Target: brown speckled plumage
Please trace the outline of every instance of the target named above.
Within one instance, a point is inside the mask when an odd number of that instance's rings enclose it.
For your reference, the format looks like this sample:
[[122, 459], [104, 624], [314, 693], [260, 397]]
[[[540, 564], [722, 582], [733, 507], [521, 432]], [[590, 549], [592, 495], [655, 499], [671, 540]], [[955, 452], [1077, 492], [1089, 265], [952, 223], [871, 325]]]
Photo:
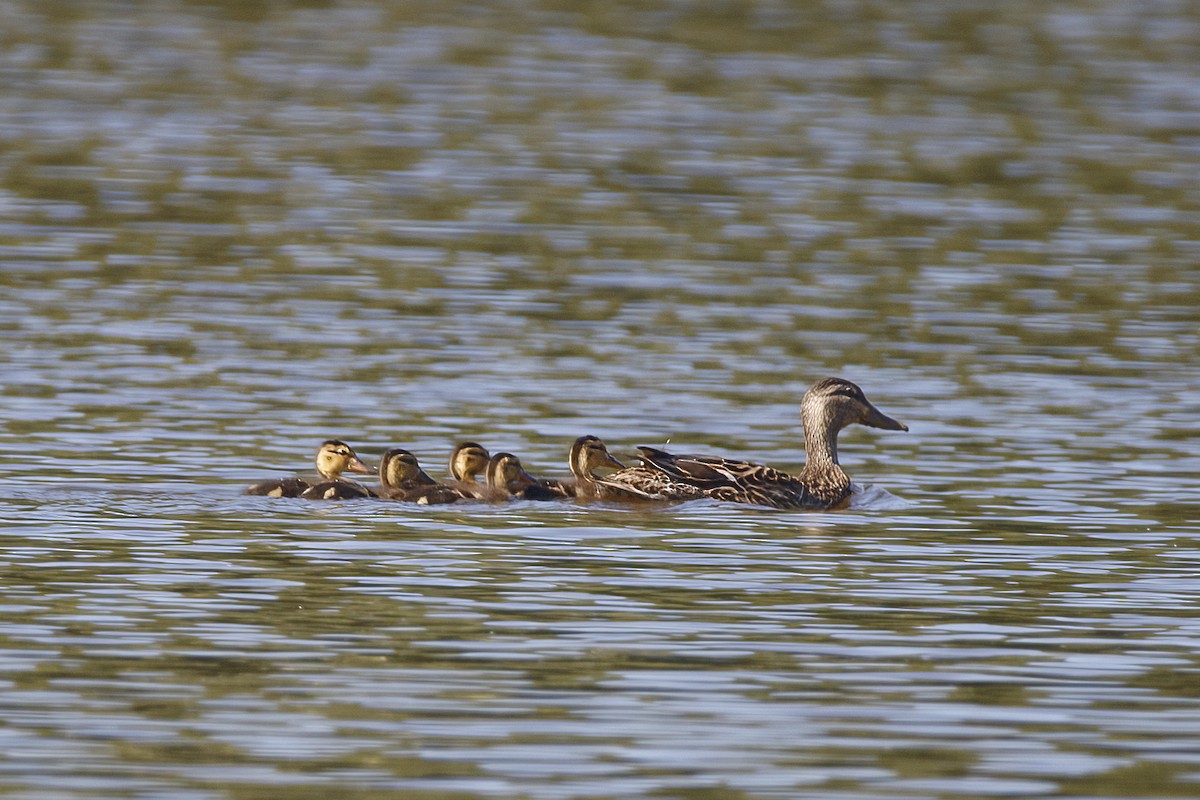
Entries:
[[705, 497], [726, 501], [791, 509], [824, 510], [842, 508], [848, 503], [851, 491], [849, 478], [837, 460], [837, 435], [845, 426], [855, 423], [888, 430], [908, 430], [905, 425], [884, 415], [869, 402], [858, 386], [844, 379], [824, 378], [806, 392], [801, 404], [801, 417], [805, 435], [806, 463], [798, 475], [792, 475], [757, 463], [702, 455], [676, 455], [651, 447], [640, 447], [642, 464], [598, 481], [604, 497], [675, 501]]

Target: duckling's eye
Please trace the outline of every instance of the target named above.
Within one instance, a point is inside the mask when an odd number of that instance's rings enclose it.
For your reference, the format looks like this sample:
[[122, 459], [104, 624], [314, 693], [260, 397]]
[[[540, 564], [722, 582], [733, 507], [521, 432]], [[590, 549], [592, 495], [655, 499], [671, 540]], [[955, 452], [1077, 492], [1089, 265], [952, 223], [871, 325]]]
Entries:
[[337, 454], [343, 456], [349, 456], [350, 454], [349, 452], [343, 449], [337, 451]]

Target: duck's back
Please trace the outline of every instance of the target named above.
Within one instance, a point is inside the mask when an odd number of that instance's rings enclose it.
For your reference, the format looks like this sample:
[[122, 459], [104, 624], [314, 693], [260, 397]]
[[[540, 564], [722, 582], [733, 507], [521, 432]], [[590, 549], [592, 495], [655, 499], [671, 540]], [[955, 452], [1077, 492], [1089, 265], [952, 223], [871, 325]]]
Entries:
[[474, 498], [455, 486], [443, 484], [415, 484], [409, 481], [407, 486], [393, 487], [385, 496], [390, 499], [426, 505], [439, 505], [456, 503], [463, 500]]
[[249, 486], [243, 493], [247, 495], [298, 498], [311, 487], [308, 482], [299, 478], [294, 477], [261, 482]]
[[676, 455], [655, 448], [643, 446], [639, 448], [645, 466], [660, 471], [671, 480], [692, 485], [701, 490], [705, 496], [724, 501], [768, 506], [777, 508], [815, 510], [839, 507], [849, 498], [849, 487], [833, 481], [828, 485], [817, 485], [798, 476], [757, 463], [704, 455]]
[[532, 500], [561, 500], [567, 498], [573, 498], [577, 496], [577, 489], [574, 482], [562, 481], [555, 479], [543, 479], [519, 492], [517, 496], [523, 499]]
[[603, 499], [677, 502], [698, 499], [706, 496], [705, 491], [699, 487], [686, 482], [674, 479], [662, 471], [646, 466], [636, 466], [627, 468], [603, 478], [595, 479], [593, 483], [597, 495]]
[[316, 500], [341, 500], [365, 498], [374, 496], [370, 490], [352, 481], [338, 480], [326, 480], [309, 487], [299, 496], [305, 499]]

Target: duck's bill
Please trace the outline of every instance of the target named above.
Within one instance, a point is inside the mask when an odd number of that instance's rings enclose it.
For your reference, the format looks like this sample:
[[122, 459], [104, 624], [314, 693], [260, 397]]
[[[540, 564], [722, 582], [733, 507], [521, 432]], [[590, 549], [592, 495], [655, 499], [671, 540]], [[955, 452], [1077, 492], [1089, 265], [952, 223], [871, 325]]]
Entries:
[[868, 426], [888, 430], [894, 430], [909, 431], [908, 426], [884, 414], [872, 405], [862, 423]]
[[346, 469], [352, 472], [364, 474], [371, 474], [372, 470], [362, 461], [356, 457], [351, 459], [347, 465]]
[[599, 466], [605, 466], [612, 467], [616, 469], [625, 469], [625, 465], [611, 454], [606, 452], [606, 460]]

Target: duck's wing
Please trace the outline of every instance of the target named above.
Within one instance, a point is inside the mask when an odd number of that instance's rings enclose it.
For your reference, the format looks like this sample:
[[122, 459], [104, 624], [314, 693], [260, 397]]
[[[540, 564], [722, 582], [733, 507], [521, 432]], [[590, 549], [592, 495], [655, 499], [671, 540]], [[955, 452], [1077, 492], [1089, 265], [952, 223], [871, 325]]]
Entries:
[[677, 455], [655, 448], [643, 446], [639, 448], [645, 469], [657, 470], [673, 482], [690, 484], [702, 490], [705, 496], [720, 500], [782, 508], [809, 508], [830, 507], [830, 499], [817, 493], [797, 476], [763, 465], [752, 462], [705, 455]]
[[681, 501], [695, 499], [705, 496], [705, 491], [696, 485], [672, 479], [669, 475], [661, 471], [642, 466], [628, 468], [596, 480], [595, 485], [599, 496], [604, 499], [660, 501]]
[[278, 497], [298, 497], [311, 486], [308, 482], [298, 477], [289, 478], [260, 482], [245, 488], [244, 494], [248, 495]]
[[652, 447], [640, 446], [640, 459], [646, 467], [659, 470], [672, 479], [711, 489], [725, 485], [741, 485], [748, 482], [776, 482], [785, 481], [794, 477], [775, 469], [751, 462], [704, 455], [677, 455]]

